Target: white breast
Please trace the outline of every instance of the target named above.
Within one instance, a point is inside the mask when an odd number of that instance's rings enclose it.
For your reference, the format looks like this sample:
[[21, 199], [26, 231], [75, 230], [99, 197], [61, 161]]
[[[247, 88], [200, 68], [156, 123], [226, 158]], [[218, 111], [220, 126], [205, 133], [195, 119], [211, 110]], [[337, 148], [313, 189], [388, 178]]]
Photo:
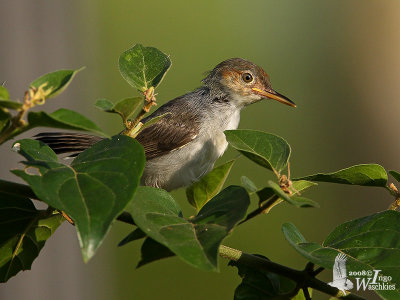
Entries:
[[147, 162], [142, 179], [142, 184], [162, 188], [168, 190], [172, 190], [183, 186], [187, 186], [199, 180], [203, 176], [212, 170], [215, 162], [225, 151], [228, 145], [223, 131], [237, 128], [240, 120], [240, 110], [234, 110], [223, 115], [219, 115], [210, 122], [205, 122], [198, 135], [194, 140], [183, 147], [163, 156], [151, 160]]

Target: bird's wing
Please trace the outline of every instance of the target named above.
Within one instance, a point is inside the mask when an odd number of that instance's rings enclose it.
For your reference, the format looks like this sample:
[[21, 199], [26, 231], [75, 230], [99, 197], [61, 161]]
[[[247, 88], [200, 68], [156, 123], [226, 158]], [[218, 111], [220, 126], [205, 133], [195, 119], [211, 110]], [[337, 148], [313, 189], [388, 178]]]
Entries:
[[333, 279], [334, 281], [342, 279], [347, 278], [346, 265], [347, 258], [345, 254], [341, 253], [340, 253], [336, 256], [333, 270]]
[[176, 149], [183, 147], [194, 139], [195, 139], [199, 131], [199, 123], [197, 118], [195, 115], [187, 114], [186, 115], [180, 114], [178, 118], [173, 114], [167, 114], [157, 122], [147, 127], [140, 132], [136, 138], [141, 143], [144, 148], [147, 160], [164, 155]]

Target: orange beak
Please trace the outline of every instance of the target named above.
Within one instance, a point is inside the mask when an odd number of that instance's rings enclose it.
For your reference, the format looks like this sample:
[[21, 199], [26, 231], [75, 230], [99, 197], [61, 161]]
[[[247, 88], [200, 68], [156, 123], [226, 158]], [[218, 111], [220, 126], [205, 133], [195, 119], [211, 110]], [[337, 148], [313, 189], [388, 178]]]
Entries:
[[252, 88], [252, 89], [255, 93], [264, 97], [267, 98], [276, 100], [284, 104], [294, 107], [296, 107], [296, 104], [288, 98], [285, 96], [277, 92], [272, 89], [267, 90], [263, 90], [256, 88]]

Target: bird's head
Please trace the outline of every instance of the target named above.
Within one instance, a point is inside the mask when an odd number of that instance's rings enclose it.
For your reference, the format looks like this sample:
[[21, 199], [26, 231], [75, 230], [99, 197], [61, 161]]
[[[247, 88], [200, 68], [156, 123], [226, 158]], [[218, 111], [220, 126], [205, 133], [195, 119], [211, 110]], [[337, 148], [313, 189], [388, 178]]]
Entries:
[[273, 99], [290, 106], [295, 107], [296, 105], [291, 100], [275, 91], [272, 89], [269, 77], [262, 68], [245, 59], [237, 58], [231, 58], [220, 63], [213, 69], [203, 81], [203, 83], [211, 89], [215, 93], [228, 95], [230, 100], [239, 106], [244, 106], [261, 100], [266, 98]]

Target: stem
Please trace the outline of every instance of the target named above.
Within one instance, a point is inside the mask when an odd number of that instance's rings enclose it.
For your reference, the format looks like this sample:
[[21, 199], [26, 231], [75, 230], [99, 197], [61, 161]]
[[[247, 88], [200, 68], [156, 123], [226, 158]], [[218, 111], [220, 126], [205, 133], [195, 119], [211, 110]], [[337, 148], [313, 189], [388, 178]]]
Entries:
[[145, 91], [144, 92], [145, 103], [143, 106], [141, 110], [135, 118], [135, 119], [129, 122], [126, 123], [129, 123], [125, 130], [123, 132], [124, 135], [132, 136], [137, 126], [142, 119], [143, 119], [144, 115], [150, 111], [151, 107], [157, 105], [154, 91], [154, 87], [151, 87]]
[[219, 250], [220, 256], [251, 267], [257, 270], [271, 272], [286, 277], [294, 281], [303, 289], [309, 287], [335, 297], [352, 300], [361, 300], [366, 299], [353, 294], [349, 294], [345, 296], [339, 296], [338, 294], [340, 291], [336, 288], [330, 286], [326, 283], [313, 277], [307, 269], [300, 271], [275, 263], [263, 258], [242, 252], [242, 251], [222, 245], [220, 245]]
[[279, 196], [275, 195], [268, 200], [268, 201], [263, 204], [258, 208], [253, 211], [247, 215], [246, 219], [237, 224], [239, 225], [247, 221], [264, 212], [268, 212], [276, 203], [279, 199]]

